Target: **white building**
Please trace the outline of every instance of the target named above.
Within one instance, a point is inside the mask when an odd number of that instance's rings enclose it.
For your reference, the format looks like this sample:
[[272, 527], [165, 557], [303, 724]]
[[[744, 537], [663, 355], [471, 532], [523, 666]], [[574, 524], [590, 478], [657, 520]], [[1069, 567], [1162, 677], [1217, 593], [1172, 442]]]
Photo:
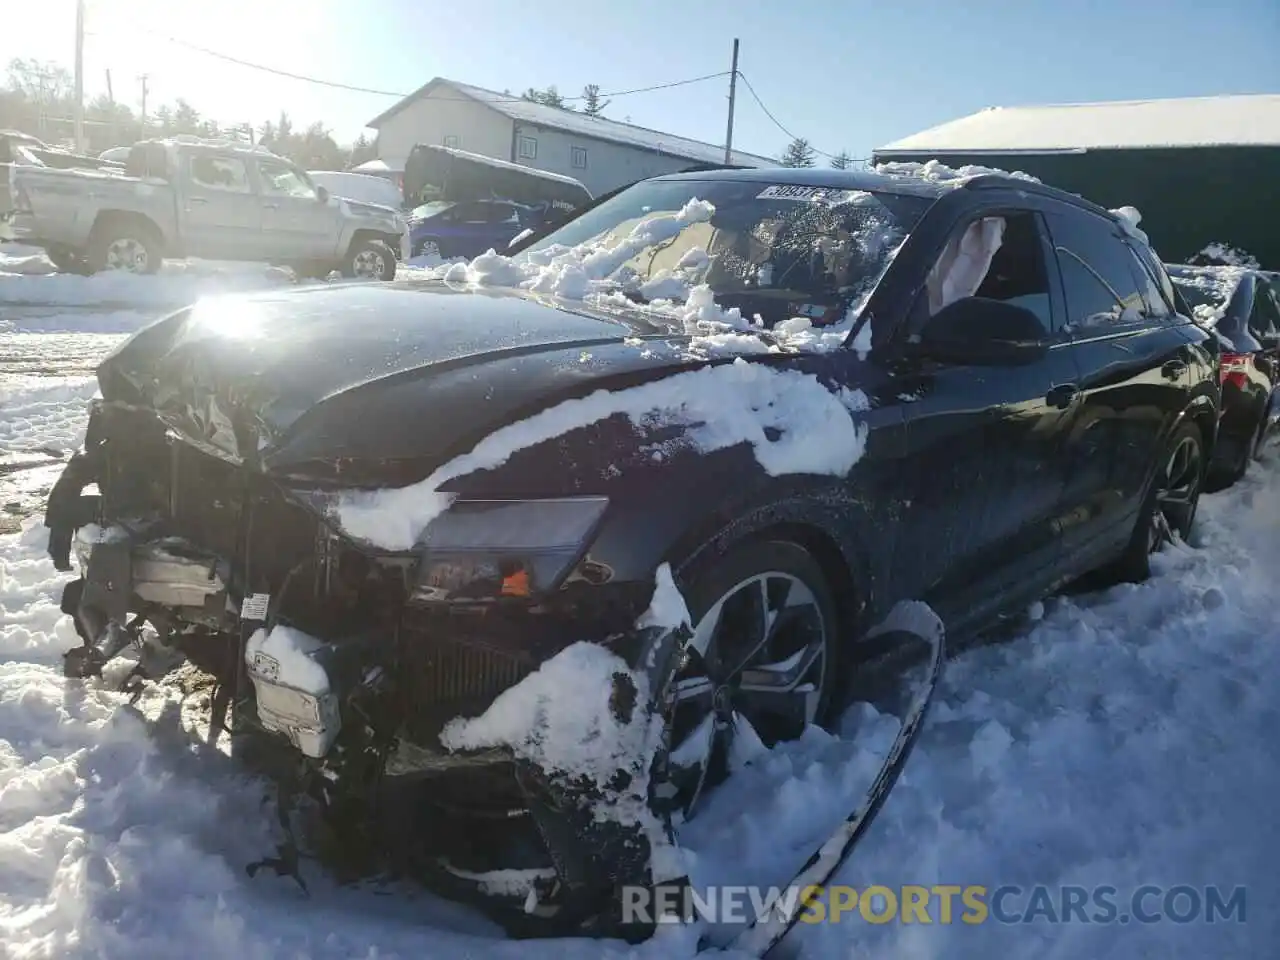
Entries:
[[[613, 120], [518, 99], [516, 95], [497, 92], [437, 77], [368, 123], [378, 131], [379, 157], [392, 169], [401, 170], [414, 144], [431, 144], [452, 147], [576, 178], [596, 196], [639, 179], [675, 172], [699, 164], [723, 164], [724, 146], [709, 144]], [[731, 159], [736, 166], [777, 167], [777, 160], [734, 150]]]

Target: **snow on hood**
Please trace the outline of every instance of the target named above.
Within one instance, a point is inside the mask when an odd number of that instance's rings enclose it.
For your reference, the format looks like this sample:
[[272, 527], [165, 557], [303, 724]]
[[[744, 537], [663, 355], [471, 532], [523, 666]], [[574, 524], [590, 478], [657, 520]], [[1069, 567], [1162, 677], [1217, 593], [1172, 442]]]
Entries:
[[444, 464], [423, 481], [401, 488], [343, 493], [331, 510], [345, 533], [388, 550], [411, 550], [427, 525], [449, 506], [454, 495], [439, 491], [444, 483], [479, 470], [499, 467], [518, 451], [621, 413], [638, 425], [685, 425], [689, 442], [703, 454], [748, 442], [758, 463], [769, 475], [802, 474], [845, 476], [864, 453], [867, 425], [854, 419], [853, 411], [866, 409], [866, 396], [857, 390], [838, 397], [813, 375], [751, 363], [740, 357], [731, 362], [683, 372], [620, 391], [597, 390], [586, 397], [568, 400], [489, 434], [470, 451]]

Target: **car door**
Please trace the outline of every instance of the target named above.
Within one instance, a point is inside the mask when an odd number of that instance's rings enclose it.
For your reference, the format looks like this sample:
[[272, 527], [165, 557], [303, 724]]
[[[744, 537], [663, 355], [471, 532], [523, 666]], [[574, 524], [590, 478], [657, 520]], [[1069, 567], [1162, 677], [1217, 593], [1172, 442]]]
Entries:
[[333, 258], [337, 253], [339, 226], [336, 201], [322, 202], [312, 184], [300, 171], [284, 161], [270, 158], [259, 158], [255, 162], [261, 196], [263, 240], [268, 256], [283, 261]]
[[[1042, 223], [1036, 211], [1016, 206], [982, 210], [962, 217], [935, 258], [911, 314], [907, 330], [914, 336], [947, 301], [968, 295], [1025, 306], [1041, 320], [1043, 357], [1029, 364], [954, 364], [908, 347], [898, 363], [895, 379], [906, 403], [906, 483], [909, 489], [893, 577], [904, 595], [926, 600], [954, 630], [986, 619], [1022, 594], [1038, 594], [1054, 577], [1060, 554], [1058, 531], [1067, 470], [1064, 432], [1072, 416], [1077, 374], [1060, 318], [1061, 308], [1049, 268], [1049, 247]], [[986, 248], [999, 239], [986, 263]]]
[[1171, 427], [1185, 406], [1190, 387], [1194, 348], [1177, 330], [1173, 308], [1154, 279], [1129, 246], [1123, 229], [1115, 221], [1080, 207], [1060, 203], [1046, 214], [1066, 306], [1071, 348], [1080, 377], [1079, 411], [1068, 435], [1068, 456], [1071, 466], [1065, 493], [1067, 514], [1072, 520], [1063, 540], [1069, 556], [1094, 551], [1104, 554], [1129, 538], [1154, 465]]
[[181, 232], [185, 253], [189, 256], [217, 259], [242, 259], [259, 257], [263, 253], [261, 211], [247, 162], [242, 156], [202, 150], [189, 150], [182, 165], [185, 181], [181, 208], [182, 214]]

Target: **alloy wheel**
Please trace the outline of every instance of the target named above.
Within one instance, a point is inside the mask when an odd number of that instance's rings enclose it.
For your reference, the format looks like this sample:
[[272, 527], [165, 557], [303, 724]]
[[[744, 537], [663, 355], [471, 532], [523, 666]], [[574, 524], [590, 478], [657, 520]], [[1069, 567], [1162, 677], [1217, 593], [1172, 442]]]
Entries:
[[422, 243], [418, 248], [416, 256], [423, 257], [440, 257], [440, 251], [438, 245], [435, 241], [427, 240]]
[[775, 742], [799, 735], [817, 716], [825, 679], [830, 626], [812, 589], [791, 573], [767, 572], [744, 579], [725, 592], [696, 624], [682, 663], [674, 679], [669, 702], [669, 749], [666, 760], [670, 806], [690, 820], [711, 786], [736, 766]]
[[124, 237], [112, 241], [107, 247], [105, 261], [106, 268], [110, 270], [121, 270], [140, 273], [146, 270], [149, 260], [149, 255], [145, 245], [136, 239]]
[[1186, 435], [1174, 446], [1157, 481], [1156, 495], [1151, 515], [1148, 533], [1148, 552], [1153, 553], [1165, 545], [1173, 542], [1175, 533], [1182, 538], [1188, 534], [1195, 518], [1203, 472], [1200, 446], [1194, 437]]
[[383, 276], [386, 266], [384, 255], [377, 250], [365, 249], [356, 254], [353, 261], [353, 272], [356, 277], [368, 279], [379, 279]]

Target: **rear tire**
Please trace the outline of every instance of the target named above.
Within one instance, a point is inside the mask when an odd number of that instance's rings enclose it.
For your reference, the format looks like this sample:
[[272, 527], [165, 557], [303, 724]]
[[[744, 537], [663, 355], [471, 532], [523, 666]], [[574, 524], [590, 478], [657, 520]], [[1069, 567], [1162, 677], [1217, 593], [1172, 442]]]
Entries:
[[1200, 430], [1192, 423], [1183, 423], [1174, 432], [1164, 449], [1140, 511], [1129, 543], [1119, 559], [1098, 574], [1106, 581], [1140, 583], [1151, 576], [1150, 557], [1172, 541], [1174, 533], [1185, 542], [1193, 528], [1199, 500], [1205, 484], [1204, 440]]

